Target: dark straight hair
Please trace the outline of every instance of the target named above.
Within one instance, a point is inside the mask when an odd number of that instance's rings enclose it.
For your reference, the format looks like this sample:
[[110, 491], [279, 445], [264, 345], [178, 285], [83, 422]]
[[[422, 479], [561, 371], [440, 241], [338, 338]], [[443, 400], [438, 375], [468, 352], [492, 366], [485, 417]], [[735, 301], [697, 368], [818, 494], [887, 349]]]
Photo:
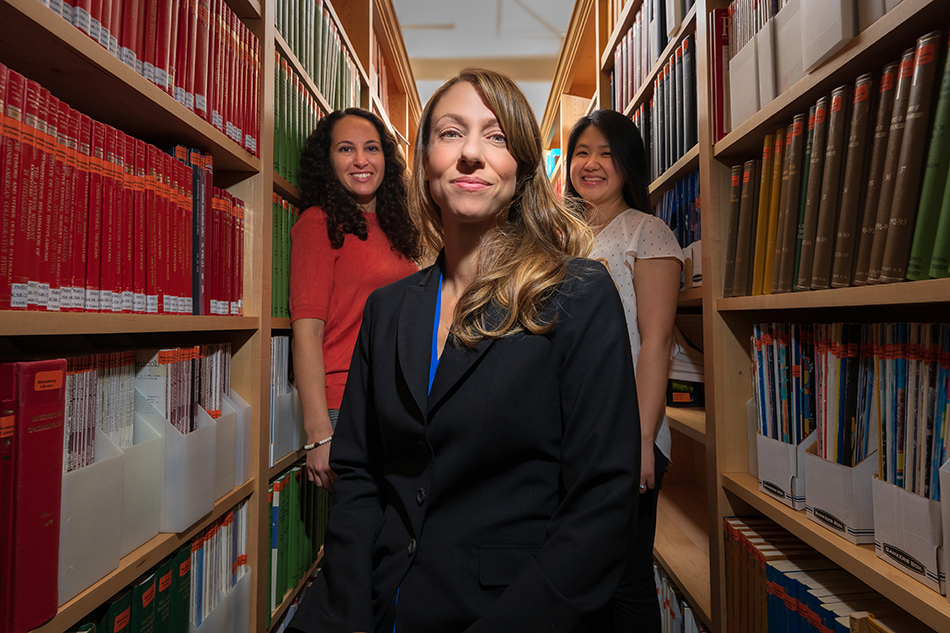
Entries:
[[595, 126], [607, 139], [615, 168], [624, 179], [623, 197], [629, 207], [652, 215], [653, 211], [649, 198], [648, 181], [649, 168], [641, 134], [633, 121], [617, 111], [601, 109], [579, 119], [571, 129], [567, 146], [565, 194], [576, 199], [581, 199], [573, 185], [570, 174], [573, 155], [580, 135], [591, 125]]

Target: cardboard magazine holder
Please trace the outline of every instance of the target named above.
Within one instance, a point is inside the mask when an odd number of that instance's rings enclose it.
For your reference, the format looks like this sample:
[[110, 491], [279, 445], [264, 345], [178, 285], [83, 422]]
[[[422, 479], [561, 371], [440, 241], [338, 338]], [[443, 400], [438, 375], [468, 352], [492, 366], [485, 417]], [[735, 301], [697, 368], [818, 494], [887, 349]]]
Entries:
[[797, 82], [804, 77], [802, 42], [801, 0], [789, 0], [786, 4], [773, 18], [774, 26], [774, 38], [776, 95], [780, 95]]
[[206, 514], [212, 511], [214, 506], [215, 461], [216, 449], [216, 426], [214, 421], [200, 406], [196, 429], [184, 435], [166, 420], [136, 389], [135, 394], [135, 411], [163, 436], [165, 442], [163, 483], [160, 508], [160, 531], [177, 533], [185, 530]]
[[234, 486], [241, 486], [250, 479], [250, 463], [252, 408], [243, 398], [232, 389], [229, 395], [223, 393], [223, 400], [236, 411], [236, 433]]
[[805, 509], [806, 489], [804, 453], [817, 440], [817, 435], [813, 432], [798, 445], [789, 444], [757, 434], [757, 445], [759, 489], [788, 506], [796, 510]]
[[[939, 481], [942, 499], [940, 503], [942, 524], [943, 543], [950, 545], [950, 500], [944, 501], [945, 491], [950, 490], [950, 459], [941, 466], [939, 473]], [[950, 547], [943, 547], [942, 568], [945, 574], [947, 569], [950, 569]], [[950, 602], [950, 591], [946, 591], [947, 598]]]
[[877, 556], [937, 592], [945, 594], [943, 562], [943, 539], [940, 502], [930, 500], [874, 477], [872, 483], [875, 539], [875, 548]]
[[212, 612], [202, 622], [199, 627], [190, 622], [188, 629], [189, 633], [249, 633], [249, 605], [251, 601], [250, 588], [251, 574], [249, 570], [226, 594], [218, 590], [218, 603]]
[[763, 108], [777, 96], [776, 89], [775, 62], [774, 21], [770, 18], [755, 35], [756, 45], [759, 98], [759, 109]]
[[133, 446], [123, 451], [125, 465], [124, 504], [120, 555], [125, 556], [159, 533], [161, 497], [164, 474], [164, 439], [154, 427], [139, 414], [135, 414], [133, 430]]
[[[216, 427], [214, 498], [216, 500], [221, 498], [232, 490], [235, 485], [235, 479], [237, 420], [237, 412], [222, 394], [221, 415], [214, 420]], [[207, 413], [202, 409], [199, 414]]]
[[113, 570], [119, 565], [123, 507], [125, 461], [121, 450], [97, 427], [95, 433], [95, 459], [94, 463], [63, 475], [62, 490], [58, 584], [58, 604], [61, 606]]
[[855, 0], [801, 0], [802, 40], [802, 57], [804, 72], [811, 72], [839, 51], [854, 38], [856, 18], [855, 11]]
[[288, 393], [277, 396], [277, 402], [273, 452], [273, 463], [292, 452], [296, 452], [304, 443], [302, 409], [299, 399], [299, 394], [294, 386], [290, 385]]
[[874, 519], [872, 490], [872, 480], [878, 469], [878, 456], [876, 451], [853, 468], [835, 463], [817, 455], [817, 441], [805, 451], [806, 513], [808, 518], [854, 544], [874, 543]]
[[730, 100], [731, 128], [736, 129], [760, 110], [759, 89], [749, 89], [758, 86], [758, 58], [756, 40], [753, 36], [735, 55], [729, 63], [729, 78]]
[[857, 27], [859, 32], [863, 31], [883, 16], [887, 11], [884, 0], [856, 0]]

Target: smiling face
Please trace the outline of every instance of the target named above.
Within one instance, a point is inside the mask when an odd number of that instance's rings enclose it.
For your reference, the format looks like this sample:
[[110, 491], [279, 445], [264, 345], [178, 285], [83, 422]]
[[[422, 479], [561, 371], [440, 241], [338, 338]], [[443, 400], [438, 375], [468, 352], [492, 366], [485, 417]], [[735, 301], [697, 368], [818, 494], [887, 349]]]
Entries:
[[472, 225], [480, 230], [485, 230], [505, 220], [507, 208], [515, 192], [518, 164], [508, 149], [507, 140], [495, 114], [485, 104], [471, 83], [463, 81], [456, 84], [444, 93], [432, 110], [429, 141], [425, 165], [425, 176], [432, 199], [441, 211], [443, 226], [448, 232], [450, 225]]
[[385, 159], [381, 141], [375, 126], [370, 121], [358, 116], [348, 115], [338, 121], [331, 132], [330, 157], [334, 173], [342, 185], [353, 194], [358, 204], [366, 211], [374, 212], [376, 192], [382, 182], [385, 171]]
[[611, 211], [619, 209], [617, 213], [626, 209], [627, 205], [623, 197], [624, 178], [616, 168], [607, 139], [596, 125], [588, 125], [579, 136], [571, 158], [570, 177], [575, 190], [587, 203], [610, 215], [617, 215]]

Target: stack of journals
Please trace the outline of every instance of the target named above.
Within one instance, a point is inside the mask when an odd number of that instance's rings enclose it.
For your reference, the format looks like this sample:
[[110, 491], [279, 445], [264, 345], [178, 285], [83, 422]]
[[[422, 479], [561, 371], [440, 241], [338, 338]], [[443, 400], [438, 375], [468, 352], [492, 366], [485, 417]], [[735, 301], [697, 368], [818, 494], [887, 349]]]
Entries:
[[257, 155], [260, 130], [259, 108], [261, 47], [259, 41], [223, 0], [203, 0], [187, 2], [148, 2], [140, 0], [93, 2], [89, 0], [54, 0], [46, 4], [56, 13], [91, 37], [130, 67], [165, 91], [189, 109], [194, 111], [252, 154]]
[[271, 336], [270, 390], [269, 457], [269, 465], [274, 466], [277, 459], [283, 457], [286, 450], [293, 450], [299, 448], [299, 444], [291, 447], [281, 440], [284, 436], [283, 430], [294, 423], [292, 416], [291, 407], [281, 406], [282, 402], [292, 393], [291, 380], [292, 365], [290, 360], [291, 352], [291, 336]]
[[243, 309], [244, 203], [212, 185], [211, 154], [176, 146], [169, 154], [72, 109], [39, 84], [0, 64], [0, 110], [8, 112], [0, 152], [0, 218], [5, 229], [0, 237], [0, 309], [92, 312], [239, 315]]
[[669, 379], [688, 382], [704, 382], [704, 365], [703, 352], [684, 336], [679, 327], [674, 326], [674, 340], [671, 349], [671, 359], [669, 373]]
[[289, 318], [289, 295], [291, 232], [301, 210], [274, 192], [273, 197], [273, 210], [272, 289], [272, 318]]
[[358, 68], [346, 44], [346, 35], [332, 17], [330, 7], [321, 0], [278, 0], [275, 9], [275, 22], [278, 31], [328, 103], [332, 111], [357, 106], [361, 103], [361, 84]]
[[794, 324], [775, 323], [754, 325], [752, 343], [752, 376], [758, 416], [758, 430], [763, 436], [797, 445], [813, 431], [816, 424], [815, 420], [814, 335], [811, 327]]
[[684, 248], [701, 238], [700, 185], [699, 171], [697, 170], [685, 178], [676, 182], [663, 196], [657, 204], [654, 211], [655, 215], [665, 222], [672, 230], [680, 246]]
[[658, 563], [654, 561], [654, 575], [661, 615], [661, 630], [665, 633], [709, 633], [709, 629], [700, 622], [693, 608], [687, 601], [673, 581]]
[[947, 32], [936, 31], [924, 36], [898, 60], [886, 65], [878, 76], [870, 72], [820, 98], [808, 113], [798, 113], [791, 125], [765, 137], [762, 158], [733, 166], [730, 205], [726, 219], [726, 247], [723, 296], [728, 297], [883, 283], [950, 276], [950, 146], [945, 137], [950, 118], [950, 56], [945, 55]]
[[300, 158], [306, 141], [323, 114], [317, 101], [305, 86], [305, 82], [292, 70], [292, 66], [276, 52], [275, 90], [274, 171], [295, 187], [299, 187], [298, 173], [300, 168]]

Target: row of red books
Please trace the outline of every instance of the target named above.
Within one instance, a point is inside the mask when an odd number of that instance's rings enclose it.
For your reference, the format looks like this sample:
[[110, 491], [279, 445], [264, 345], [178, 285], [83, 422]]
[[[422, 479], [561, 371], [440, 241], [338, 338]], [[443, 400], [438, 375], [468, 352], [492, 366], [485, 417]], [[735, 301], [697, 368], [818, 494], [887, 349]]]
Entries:
[[208, 121], [252, 154], [259, 155], [260, 122], [259, 109], [261, 54], [260, 42], [226, 4], [224, 0], [39, 0], [91, 37], [130, 67]]
[[239, 315], [243, 290], [243, 203], [211, 184], [212, 162], [210, 154], [178, 147], [173, 156], [72, 109], [37, 83], [0, 64], [0, 111], [5, 112], [0, 157], [0, 309], [51, 311]]

